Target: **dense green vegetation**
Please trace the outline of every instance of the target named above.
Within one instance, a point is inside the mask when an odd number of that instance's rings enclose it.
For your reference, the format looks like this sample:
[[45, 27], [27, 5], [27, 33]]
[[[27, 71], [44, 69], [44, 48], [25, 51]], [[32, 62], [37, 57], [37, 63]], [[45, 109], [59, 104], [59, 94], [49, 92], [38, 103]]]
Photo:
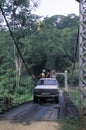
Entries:
[[79, 103], [79, 92], [78, 87], [73, 87], [69, 89], [69, 93], [70, 93], [72, 100], [75, 105], [75, 107], [76, 105], [78, 109], [80, 104]]
[[81, 129], [80, 122], [78, 118], [79, 117], [74, 117], [70, 118], [66, 118], [64, 122], [62, 122], [62, 125], [61, 130], [68, 130], [66, 129], [73, 130], [80, 130]]
[[[23, 57], [24, 61], [27, 66], [29, 73], [28, 73], [26, 68], [22, 60], [16, 47], [15, 48], [15, 43], [11, 35], [10, 36], [9, 28], [3, 24], [3, 18], [0, 19], [0, 73], [0, 106], [1, 110], [6, 108], [9, 107], [29, 101], [32, 97], [35, 84], [38, 79], [38, 76], [42, 69], [47, 69], [51, 70], [52, 69], [56, 69], [57, 72], [64, 72], [66, 69], [68, 72], [68, 83], [71, 84], [71, 79], [73, 82], [73, 83], [77, 84], [78, 80], [78, 55], [76, 58], [77, 65], [76, 68], [76, 72], [74, 72], [74, 77], [73, 81], [72, 78], [72, 68], [73, 66], [75, 49], [77, 41], [78, 25], [78, 18], [75, 14], [71, 14], [67, 16], [60, 15], [56, 15], [51, 17], [47, 17], [42, 20], [42, 21], [38, 23], [38, 22], [41, 17], [35, 15], [31, 13], [32, 9], [37, 7], [38, 5], [38, 0], [37, 2], [30, 5], [30, 0], [28, 0], [28, 4], [26, 0], [18, 1], [14, 0], [10, 0], [10, 4], [6, 3], [4, 4], [5, 1], [2, 1], [2, 7], [4, 11], [10, 27], [18, 47]], [[62, 83], [64, 82], [62, 77], [58, 78], [59, 82]], [[16, 13], [18, 10], [16, 9], [19, 9], [18, 13]]]
[[[65, 120], [61, 121], [62, 126], [61, 124], [61, 130], [68, 130], [66, 129], [71, 130], [79, 130], [83, 129], [81, 124], [80, 117], [81, 116], [71, 116], [73, 117], [69, 116], [71, 117], [66, 117]], [[79, 104], [80, 106], [79, 101], [79, 94], [78, 87], [70, 87], [69, 89], [69, 93], [73, 103], [77, 108], [79, 111]]]

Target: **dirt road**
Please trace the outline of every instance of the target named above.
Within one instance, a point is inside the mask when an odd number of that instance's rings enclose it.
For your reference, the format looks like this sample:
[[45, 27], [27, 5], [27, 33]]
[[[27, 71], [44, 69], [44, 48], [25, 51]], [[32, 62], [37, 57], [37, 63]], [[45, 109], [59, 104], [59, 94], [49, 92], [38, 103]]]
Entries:
[[15, 123], [17, 124], [10, 122], [12, 121], [0, 121], [0, 130], [59, 130], [59, 129], [61, 125], [59, 123], [51, 121], [50, 122], [46, 121], [36, 122], [30, 122], [30, 124], [27, 124], [29, 125], [22, 123], [24, 124], [17, 123], [19, 124]]

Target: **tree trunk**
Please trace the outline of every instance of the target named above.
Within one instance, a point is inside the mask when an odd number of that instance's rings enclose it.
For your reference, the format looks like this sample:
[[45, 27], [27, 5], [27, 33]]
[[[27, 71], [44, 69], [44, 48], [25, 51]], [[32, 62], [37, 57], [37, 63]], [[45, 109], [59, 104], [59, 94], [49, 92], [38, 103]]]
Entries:
[[16, 73], [16, 87], [19, 86], [20, 80], [21, 70], [22, 62], [20, 57], [14, 44], [14, 55], [15, 61]]

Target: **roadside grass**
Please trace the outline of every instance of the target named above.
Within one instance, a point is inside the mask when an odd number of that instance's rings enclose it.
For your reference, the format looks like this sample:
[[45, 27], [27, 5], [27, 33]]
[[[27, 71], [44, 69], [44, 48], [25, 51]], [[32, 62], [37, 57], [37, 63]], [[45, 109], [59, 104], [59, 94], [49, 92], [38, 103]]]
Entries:
[[[79, 92], [79, 88], [77, 87], [73, 87], [69, 89], [69, 92], [72, 100], [75, 106], [79, 109], [80, 107], [80, 102], [79, 104], [80, 97], [78, 96], [80, 96]], [[84, 106], [86, 106], [86, 100], [82, 100]], [[86, 94], [86, 89], [84, 87], [83, 89], [83, 93]]]
[[[81, 128], [79, 116], [77, 117], [68, 117], [64, 120], [62, 121], [62, 125], [60, 129], [61, 130], [81, 130]], [[79, 108], [79, 92], [78, 87], [72, 87], [70, 88], [69, 89], [69, 93], [74, 104], [77, 108], [78, 110]]]
[[69, 117], [67, 118], [63, 121], [62, 120], [62, 124], [60, 130], [80, 130], [80, 126], [81, 128], [80, 123], [80, 122], [78, 117], [71, 117], [73, 118]]
[[78, 110], [79, 106], [79, 91], [78, 87], [72, 87], [70, 88], [69, 89], [69, 93], [74, 104], [77, 108]]

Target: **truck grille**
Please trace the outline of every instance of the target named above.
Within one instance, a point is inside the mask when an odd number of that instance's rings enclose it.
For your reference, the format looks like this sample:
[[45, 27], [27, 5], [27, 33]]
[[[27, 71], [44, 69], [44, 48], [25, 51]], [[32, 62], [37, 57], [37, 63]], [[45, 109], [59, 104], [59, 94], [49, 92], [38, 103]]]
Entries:
[[60, 92], [56, 89], [40, 89], [36, 91], [36, 94], [41, 94], [44, 95], [42, 94], [50, 95], [54, 95]]

